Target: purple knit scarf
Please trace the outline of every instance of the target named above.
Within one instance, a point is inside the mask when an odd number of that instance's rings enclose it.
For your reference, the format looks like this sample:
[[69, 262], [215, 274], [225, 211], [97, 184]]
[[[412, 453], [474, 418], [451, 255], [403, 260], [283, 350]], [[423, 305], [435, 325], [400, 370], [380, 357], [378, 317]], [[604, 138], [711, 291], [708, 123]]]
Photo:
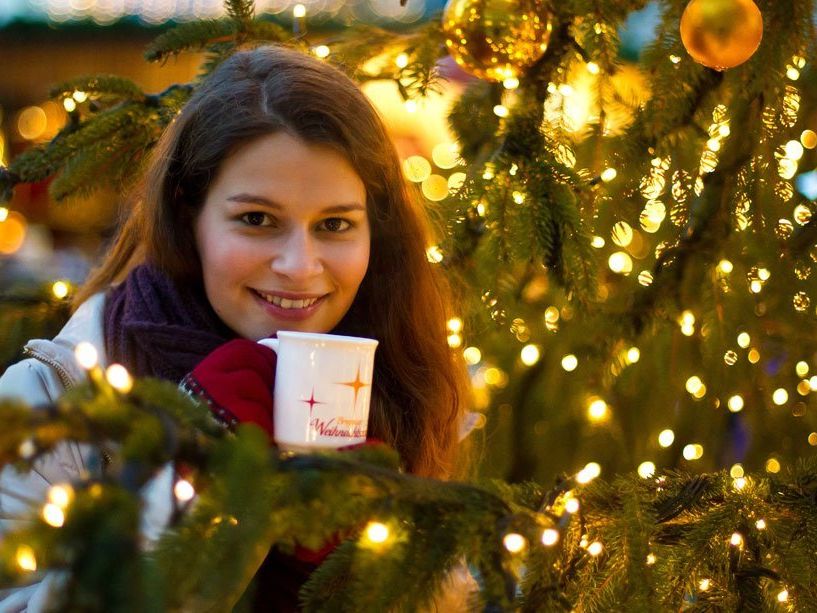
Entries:
[[210, 306], [203, 291], [180, 287], [155, 267], [144, 264], [132, 270], [123, 283], [109, 290], [106, 300], [104, 316], [104, 334], [108, 361], [124, 364], [135, 377], [154, 377], [178, 382], [215, 348], [236, 336], [219, 319]]

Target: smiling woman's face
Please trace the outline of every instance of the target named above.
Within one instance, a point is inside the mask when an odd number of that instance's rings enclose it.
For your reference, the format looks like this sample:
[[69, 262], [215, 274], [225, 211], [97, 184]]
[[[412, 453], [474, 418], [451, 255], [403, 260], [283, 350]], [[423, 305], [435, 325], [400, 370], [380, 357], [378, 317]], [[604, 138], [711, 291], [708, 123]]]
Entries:
[[242, 337], [257, 340], [282, 330], [328, 332], [338, 324], [350, 307], [367, 270], [370, 251], [370, 230], [366, 208], [366, 191], [361, 179], [344, 156], [328, 147], [309, 143], [283, 132], [257, 138], [224, 160], [210, 188], [195, 224], [196, 244], [201, 261], [206, 295], [212, 307], [224, 323]]

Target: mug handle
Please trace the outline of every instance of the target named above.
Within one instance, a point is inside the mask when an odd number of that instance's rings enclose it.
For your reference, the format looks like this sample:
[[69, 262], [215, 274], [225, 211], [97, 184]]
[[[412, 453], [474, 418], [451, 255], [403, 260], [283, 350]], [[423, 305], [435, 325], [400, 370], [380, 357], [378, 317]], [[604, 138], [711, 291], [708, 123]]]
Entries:
[[257, 341], [258, 343], [268, 347], [277, 353], [279, 347], [280, 339], [274, 338], [265, 338]]

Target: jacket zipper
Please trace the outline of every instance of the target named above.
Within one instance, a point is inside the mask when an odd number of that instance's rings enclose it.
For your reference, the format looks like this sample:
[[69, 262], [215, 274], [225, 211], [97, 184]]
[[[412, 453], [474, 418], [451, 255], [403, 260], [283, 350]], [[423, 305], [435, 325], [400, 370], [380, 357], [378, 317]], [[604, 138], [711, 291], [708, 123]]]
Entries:
[[41, 354], [26, 346], [23, 350], [23, 355], [33, 358], [49, 366], [54, 369], [61, 381], [66, 391], [74, 387], [74, 382], [64, 367], [57, 362]]
[[[26, 346], [23, 350], [23, 355], [37, 360], [53, 368], [57, 374], [66, 391], [71, 390], [74, 386], [74, 381], [64, 367], [56, 361], [41, 354]], [[103, 473], [107, 467], [112, 463], [112, 458], [108, 450], [101, 447], [99, 449], [103, 459]]]

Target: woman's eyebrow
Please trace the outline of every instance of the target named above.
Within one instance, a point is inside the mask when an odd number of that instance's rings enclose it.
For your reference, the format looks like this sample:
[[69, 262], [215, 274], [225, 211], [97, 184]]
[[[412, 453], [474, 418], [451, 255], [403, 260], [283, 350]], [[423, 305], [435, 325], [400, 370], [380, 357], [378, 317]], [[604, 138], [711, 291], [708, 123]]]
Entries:
[[[242, 192], [228, 197], [227, 200], [229, 201], [247, 204], [256, 204], [271, 208], [280, 210], [285, 208], [280, 204], [263, 196], [246, 193]], [[341, 204], [331, 205], [321, 210], [321, 213], [325, 213], [329, 214], [336, 213], [342, 213], [356, 211], [366, 211], [365, 205], [358, 203], [349, 203], [347, 204]]]

